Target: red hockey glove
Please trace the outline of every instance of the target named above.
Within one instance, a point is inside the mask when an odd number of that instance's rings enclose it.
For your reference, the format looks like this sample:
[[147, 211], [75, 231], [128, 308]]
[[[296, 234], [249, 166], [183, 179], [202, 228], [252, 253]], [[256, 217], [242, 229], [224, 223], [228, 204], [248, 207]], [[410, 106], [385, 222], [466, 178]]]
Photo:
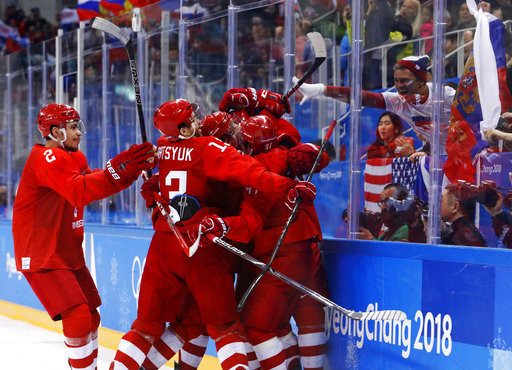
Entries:
[[219, 105], [219, 110], [222, 111], [228, 112], [231, 110], [243, 109], [247, 109], [252, 112], [258, 105], [258, 95], [255, 89], [251, 88], [232, 88], [227, 91], [224, 95]]
[[[301, 143], [296, 146], [288, 150], [287, 159], [288, 166], [295, 176], [302, 176], [309, 173], [318, 155], [320, 149], [317, 145], [309, 143], [307, 144]], [[315, 173], [319, 172], [329, 164], [329, 155], [324, 151], [316, 168]]]
[[123, 186], [135, 181], [142, 171], [151, 169], [155, 167], [156, 163], [154, 160], [154, 152], [153, 145], [149, 142], [145, 142], [145, 143], [132, 145], [129, 149], [120, 153], [112, 159], [107, 162], [105, 172], [109, 175], [108, 177], [113, 184]]
[[315, 185], [309, 182], [303, 181], [299, 181], [295, 187], [289, 190], [285, 201], [285, 205], [291, 210], [294, 208], [298, 198], [302, 199], [301, 200], [300, 207], [306, 207], [312, 205], [314, 200], [316, 196], [316, 189]]
[[212, 244], [211, 238], [216, 237], [221, 238], [226, 235], [229, 229], [228, 227], [222, 218], [216, 215], [212, 215], [204, 217], [199, 225], [199, 229], [201, 232], [201, 237], [200, 246], [207, 246]]
[[140, 192], [146, 203], [146, 208], [150, 208], [156, 206], [156, 202], [161, 203], [168, 211], [168, 203], [159, 193], [159, 174], [157, 173], [147, 180], [142, 184]]
[[261, 89], [258, 93], [258, 105], [257, 107], [265, 110], [277, 117], [281, 117], [285, 113], [291, 113], [290, 105], [288, 99], [279, 94], [266, 90]]

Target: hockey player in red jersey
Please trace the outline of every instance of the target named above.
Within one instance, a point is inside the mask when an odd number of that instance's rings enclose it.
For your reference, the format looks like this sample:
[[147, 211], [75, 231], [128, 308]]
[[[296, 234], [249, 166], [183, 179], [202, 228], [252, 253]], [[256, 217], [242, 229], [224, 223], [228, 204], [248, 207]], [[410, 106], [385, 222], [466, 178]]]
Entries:
[[23, 273], [35, 293], [53, 320], [62, 320], [69, 365], [74, 369], [96, 369], [97, 347], [97, 329], [101, 320], [97, 309], [101, 303], [96, 287], [86, 266], [82, 249], [83, 235], [83, 207], [91, 202], [105, 198], [131, 185], [143, 171], [154, 167], [153, 159], [154, 153], [152, 143], [146, 143], [133, 146], [107, 162], [106, 169], [92, 171], [88, 166], [85, 156], [79, 149], [81, 135], [85, 132], [79, 114], [70, 106], [59, 104], [50, 104], [40, 111], [37, 119], [38, 129], [46, 141], [45, 145], [35, 144], [25, 164], [14, 205], [12, 226], [15, 256], [17, 269]]
[[[266, 165], [269, 169], [282, 173], [292, 172], [295, 177], [305, 175], [310, 169], [318, 153], [318, 147], [311, 144], [297, 144], [295, 136], [299, 134], [287, 121], [274, 119], [270, 122], [271, 115], [249, 117], [239, 110], [236, 115], [243, 118], [241, 135], [235, 141], [241, 144], [247, 154], [258, 154], [256, 158]], [[301, 351], [305, 368], [311, 369], [322, 368], [326, 342], [323, 307], [312, 300], [305, 297], [300, 299], [293, 314], [299, 326], [299, 340], [301, 344]], [[288, 369], [298, 364], [298, 356], [299, 350], [296, 345], [297, 341], [288, 324], [289, 316], [285, 314], [281, 324], [274, 332], [265, 334], [266, 341], [255, 345], [263, 368], [283, 366], [284, 356], [281, 350], [277, 350], [281, 344], [286, 356], [286, 362]], [[240, 212], [240, 217], [227, 217], [223, 219], [230, 225], [239, 224], [244, 226], [239, 228], [231, 227], [226, 237], [237, 241], [248, 241], [255, 235], [261, 235], [261, 226], [257, 221], [267, 220], [269, 216], [266, 207], [267, 202], [260, 197], [261, 202], [244, 202]], [[318, 249], [316, 243], [311, 243], [311, 251], [302, 255], [307, 257], [307, 264], [303, 259], [302, 272], [311, 279], [310, 286], [328, 296], [325, 277]], [[202, 130], [221, 138], [234, 129], [228, 129], [223, 133], [223, 127], [227, 128], [229, 117], [227, 113], [216, 113], [203, 124]], [[314, 208], [310, 207], [306, 216], [299, 221], [293, 223], [294, 228], [311, 228], [311, 219], [314, 225], [318, 225]], [[296, 257], [289, 252], [288, 263], [292, 266]], [[329, 162], [326, 154], [323, 158], [320, 170]], [[262, 213], [259, 218], [252, 217], [255, 209]], [[283, 306], [281, 302], [274, 302], [276, 307]], [[272, 126], [280, 126], [280, 133]], [[236, 89], [236, 93], [240, 94], [243, 89]], [[280, 144], [273, 149], [274, 141]], [[270, 346], [274, 352], [267, 352]], [[245, 279], [242, 274], [238, 281]], [[270, 244], [272, 248], [277, 238]], [[277, 335], [280, 343], [276, 342]], [[295, 356], [295, 363], [291, 362]]]
[[[262, 91], [256, 93], [254, 89], [232, 89], [225, 93], [220, 105], [221, 110], [240, 109], [247, 109], [251, 112], [257, 112], [263, 109], [263, 113], [272, 118], [279, 131], [275, 146], [277, 147], [268, 153], [255, 156], [268, 168], [277, 173], [300, 177], [308, 174], [318, 153], [318, 147], [312, 144], [298, 144], [300, 138], [295, 128], [285, 120], [276, 118], [266, 112], [273, 111], [278, 117], [288, 109], [281, 102], [280, 95]], [[327, 283], [317, 243], [321, 240], [321, 229], [313, 206], [304, 208], [297, 220], [293, 222], [283, 243], [284, 250], [278, 254], [280, 262], [272, 267], [279, 271], [290, 274], [324, 296], [328, 296]], [[308, 296], [298, 299], [297, 305], [292, 305], [293, 299], [287, 300], [287, 307], [291, 309], [299, 330], [298, 343], [304, 369], [322, 369], [326, 348], [325, 321], [323, 307], [317, 302]], [[256, 333], [262, 329], [266, 331], [261, 338], [268, 338], [277, 330], [279, 338], [284, 347], [290, 347], [287, 351], [287, 361], [289, 368], [295, 366], [290, 360], [293, 355], [295, 338], [288, 324], [288, 313], [283, 312], [281, 324], [269, 323], [265, 316], [279, 317], [279, 311], [272, 308], [267, 312], [255, 310], [250, 307], [244, 310], [243, 317], [248, 319], [246, 333], [251, 340], [251, 325], [256, 326]], [[286, 221], [286, 215], [274, 206], [265, 219], [264, 231], [256, 233], [254, 256], [264, 261], [268, 259]], [[252, 142], [256, 153], [266, 151], [254, 141], [262, 139], [263, 132], [259, 135], [255, 133], [246, 133], [247, 141]], [[311, 250], [297, 248], [297, 254], [292, 247], [287, 251], [285, 244], [296, 241], [311, 245]], [[304, 274], [301, 280], [293, 268], [302, 264]], [[260, 302], [262, 297], [257, 295], [246, 303]], [[256, 289], [265, 294], [272, 290], [263, 286]], [[321, 169], [328, 163], [328, 156], [324, 153]], [[305, 258], [301, 264], [293, 262], [295, 258]], [[251, 129], [252, 125], [242, 125], [244, 130]], [[263, 246], [271, 249], [262, 249]], [[257, 308], [263, 307], [260, 303]]]
[[[261, 102], [260, 107], [267, 116], [272, 118], [273, 125], [278, 127], [277, 138], [280, 148], [273, 150], [282, 153], [286, 153], [286, 148], [293, 147], [282, 159], [288, 163], [289, 171], [293, 175], [303, 175], [311, 169], [318, 153], [318, 147], [312, 144], [296, 144], [300, 139], [300, 133], [286, 120], [278, 120], [272, 115], [268, 114], [267, 107], [274, 112], [280, 110], [272, 108], [279, 100], [280, 95], [272, 94], [279, 98]], [[225, 142], [235, 146], [241, 143], [241, 135], [236, 135], [240, 130], [239, 123], [250, 118], [244, 110], [239, 110], [231, 113], [217, 112], [207, 116], [200, 122], [200, 130], [203, 136], [214, 136]], [[324, 330], [323, 307], [311, 300], [316, 309], [314, 315], [301, 315], [298, 308], [296, 316], [300, 318], [305, 318], [309, 321], [301, 320], [305, 325], [299, 327], [304, 359], [307, 365], [308, 357], [319, 359], [325, 351], [325, 337], [323, 341], [321, 335]], [[241, 241], [249, 241], [255, 232], [249, 230], [254, 226], [263, 223], [263, 216], [250, 207], [246, 207], [243, 217], [233, 217], [228, 237]], [[204, 333], [189, 341], [180, 349], [179, 364], [182, 369], [194, 369], [199, 366], [209, 340], [208, 335]], [[150, 351], [149, 358], [143, 364], [145, 369], [149, 370], [158, 368], [167, 362], [173, 352], [169, 351], [170, 333], [166, 330], [161, 339], [157, 340]], [[299, 350], [297, 346], [297, 339], [287, 325], [286, 330], [280, 331], [279, 336], [287, 357], [287, 364], [292, 368], [293, 364], [291, 360], [298, 359]], [[155, 179], [151, 179], [143, 185], [143, 193], [150, 194], [159, 192], [158, 184]], [[256, 369], [260, 368], [251, 345], [246, 345], [250, 369]], [[319, 270], [323, 271], [320, 258], [311, 261], [309, 268], [311, 274], [316, 278]], [[323, 284], [312, 285], [316, 287], [325, 287], [321, 292], [326, 292], [325, 276], [320, 275], [320, 280]], [[323, 155], [318, 171], [328, 163], [327, 155]], [[308, 307], [308, 297], [299, 300], [304, 303], [299, 307]], [[319, 257], [318, 247], [314, 244], [313, 255]], [[237, 197], [230, 190], [230, 199], [233, 203]], [[312, 330], [320, 332], [320, 335], [310, 335]], [[247, 89], [236, 89], [238, 95]], [[153, 201], [151, 197], [147, 205], [151, 205]], [[272, 155], [268, 153], [258, 157]], [[315, 340], [321, 342], [316, 346]], [[266, 119], [260, 117], [256, 120]], [[285, 111], [284, 107], [280, 111]], [[304, 332], [309, 329], [309, 333]]]
[[132, 326], [132, 330], [123, 336], [110, 369], [131, 369], [138, 370], [156, 338], [160, 338], [164, 332], [166, 321], [171, 323], [170, 337], [167, 341], [169, 349], [175, 353], [186, 341], [202, 334], [197, 325], [197, 318], [191, 317], [189, 307], [197, 305], [203, 322], [216, 345], [222, 369], [249, 369], [243, 345], [244, 340], [236, 309], [232, 278], [229, 267], [225, 265], [226, 252], [200, 235], [208, 232], [220, 237], [226, 234], [228, 227], [218, 215], [223, 215], [223, 193], [226, 185], [242, 187], [252, 186], [268, 196], [272, 202], [280, 199], [288, 193], [291, 201], [302, 195], [301, 183], [269, 172], [257, 162], [242, 155], [233, 148], [212, 137], [194, 137], [197, 121], [194, 105], [183, 99], [162, 104], [154, 114], [154, 126], [165, 135], [158, 140], [159, 174], [159, 186], [162, 200], [167, 204], [176, 196], [184, 195], [195, 198], [200, 208], [188, 219], [179, 221], [176, 225], [189, 245], [194, 242], [198, 231], [204, 245], [190, 259], [181, 249], [166, 220], [158, 213], [154, 219], [155, 232], [148, 253], [140, 290], [137, 318]]

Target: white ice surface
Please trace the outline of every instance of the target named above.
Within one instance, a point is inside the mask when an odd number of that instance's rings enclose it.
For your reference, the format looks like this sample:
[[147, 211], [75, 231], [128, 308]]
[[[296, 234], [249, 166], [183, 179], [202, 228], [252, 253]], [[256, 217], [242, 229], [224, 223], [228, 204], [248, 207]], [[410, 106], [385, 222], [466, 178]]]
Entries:
[[[69, 370], [62, 334], [41, 328], [22, 321], [12, 319], [0, 315], [0, 369], [5, 370]], [[107, 370], [114, 356], [115, 351], [100, 346], [98, 360], [98, 370]]]

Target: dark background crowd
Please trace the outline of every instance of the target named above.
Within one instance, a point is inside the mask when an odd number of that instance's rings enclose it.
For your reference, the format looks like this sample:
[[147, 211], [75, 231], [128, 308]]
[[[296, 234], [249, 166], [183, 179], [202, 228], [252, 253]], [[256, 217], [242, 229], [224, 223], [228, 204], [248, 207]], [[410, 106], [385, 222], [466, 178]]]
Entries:
[[[407, 55], [432, 54], [432, 40], [427, 38], [433, 35], [433, 0], [364, 0], [364, 66], [363, 89], [370, 90], [382, 88], [382, 59], [387, 58], [388, 86], [392, 86], [392, 65]], [[260, 10], [240, 13], [238, 22], [249, 25], [239, 32], [241, 70], [240, 85], [269, 88], [267, 78], [269, 69], [279, 71], [283, 64], [284, 46], [284, 14], [282, 4], [277, 3]], [[298, 73], [308, 67], [307, 62], [312, 56], [312, 51], [308, 46], [306, 34], [311, 31], [318, 31], [327, 39], [340, 46], [340, 66], [342, 81], [348, 84], [351, 21], [350, 0], [299, 0], [297, 8], [296, 37], [296, 62]], [[63, 28], [61, 21], [61, 9], [55, 9], [55, 19], [44, 19], [38, 7], [33, 7], [28, 14], [21, 8], [15, 5], [5, 6], [1, 21], [12, 28], [16, 42], [0, 42], [0, 55], [17, 51], [29, 44], [37, 43], [56, 37], [58, 28]], [[209, 24], [191, 31], [191, 48], [197, 52], [190, 54], [198, 67], [202, 66], [215, 76], [211, 79], [219, 79], [224, 73], [225, 67], [216, 74], [215, 65], [225, 65], [226, 54], [226, 42], [221, 21], [215, 29], [213, 21]], [[463, 34], [464, 43], [471, 42], [474, 31], [464, 29], [475, 27], [474, 17], [470, 14], [464, 0], [448, 1], [445, 16], [447, 30], [446, 45], [447, 55], [457, 48], [457, 31]], [[195, 1], [185, 0], [182, 7], [189, 10], [186, 17], [192, 18], [210, 14], [226, 8], [230, 2], [205, 0]], [[512, 0], [496, 0], [491, 2], [493, 14], [504, 21], [512, 19]], [[446, 60], [446, 78], [459, 77], [457, 73], [457, 56], [451, 53]], [[76, 8], [76, 1], [65, 0], [61, 7]], [[470, 43], [464, 50], [464, 58], [468, 56], [472, 48]], [[66, 31], [73, 30], [76, 26], [64, 25]], [[251, 2], [241, 0], [236, 3], [242, 5]], [[386, 54], [382, 53], [382, 46], [386, 46]]]

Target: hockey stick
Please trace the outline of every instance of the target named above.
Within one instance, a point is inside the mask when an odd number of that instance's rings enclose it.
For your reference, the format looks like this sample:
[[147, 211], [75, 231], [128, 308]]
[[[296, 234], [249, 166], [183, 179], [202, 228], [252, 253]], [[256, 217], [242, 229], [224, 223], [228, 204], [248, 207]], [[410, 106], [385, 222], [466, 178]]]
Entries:
[[[282, 281], [326, 306], [330, 308], [338, 311], [350, 318], [356, 320], [386, 320], [401, 321], [407, 318], [406, 314], [402, 311], [398, 310], [386, 310], [370, 312], [364, 312], [349, 310], [340, 306], [327, 298], [272, 268], [268, 268], [268, 273], [274, 276]], [[206, 236], [216, 244], [219, 245], [258, 267], [263, 270], [267, 268], [265, 264], [248, 254], [217, 237]]]
[[[137, 69], [133, 47], [130, 41], [131, 40], [130, 35], [111, 22], [102, 18], [96, 17], [91, 20], [91, 27], [118, 39], [122, 43], [126, 50], [128, 55], [131, 72], [132, 82], [135, 94], [135, 98], [142, 140], [143, 142], [147, 142], [147, 137], [141, 97], [140, 92], [140, 88]], [[166, 220], [177, 239], [181, 247], [189, 257], [193, 255], [199, 246], [199, 240], [190, 247], [187, 244], [180, 232], [176, 228], [170, 216], [163, 205], [159, 202], [155, 200], [155, 202], [162, 215]], [[143, 173], [144, 180], [147, 181], [151, 175], [151, 171], [149, 170]]]
[[[279, 249], [298, 210], [301, 202], [301, 198], [298, 198], [292, 211], [275, 246], [271, 256], [265, 267], [262, 271], [252, 283], [242, 297], [238, 305], [237, 310], [240, 312], [243, 308], [249, 296], [259, 282], [270, 268], [271, 265], [274, 260]], [[319, 152], [306, 180], [309, 183], [317, 167], [323, 152], [324, 152], [326, 144], [332, 134], [337, 123], [337, 120], [333, 120], [330, 125], [320, 147]]]
[[296, 92], [299, 88], [318, 68], [322, 64], [326, 58], [326, 48], [324, 40], [320, 33], [316, 32], [308, 32], [307, 36], [311, 42], [312, 46], [314, 50], [315, 57], [314, 61], [312, 65], [309, 69], [297, 82], [288, 92], [284, 94], [282, 100], [288, 99], [292, 94]]
[[[199, 234], [197, 240], [189, 247], [180, 232], [176, 227], [171, 217], [165, 208], [162, 203], [161, 203], [155, 199], [155, 202], [160, 212], [167, 222], [171, 230], [176, 237], [180, 246], [184, 251], [188, 257], [192, 257], [192, 256], [197, 250], [199, 246], [199, 242], [200, 240], [201, 234]], [[146, 181], [147, 179], [144, 173], [143, 175]]]
[[111, 22], [103, 18], [96, 17], [91, 19], [91, 27], [118, 39], [122, 43], [126, 50], [128, 55], [131, 72], [132, 82], [134, 88], [136, 104], [141, 134], [143, 143], [147, 141], [147, 138], [141, 98], [137, 67], [135, 59], [133, 47], [130, 41], [130, 35]]

